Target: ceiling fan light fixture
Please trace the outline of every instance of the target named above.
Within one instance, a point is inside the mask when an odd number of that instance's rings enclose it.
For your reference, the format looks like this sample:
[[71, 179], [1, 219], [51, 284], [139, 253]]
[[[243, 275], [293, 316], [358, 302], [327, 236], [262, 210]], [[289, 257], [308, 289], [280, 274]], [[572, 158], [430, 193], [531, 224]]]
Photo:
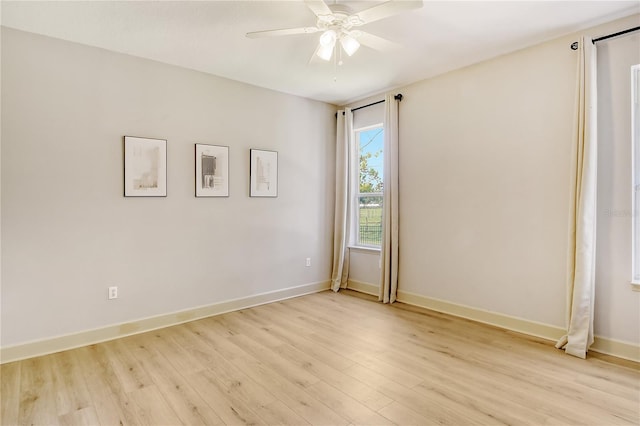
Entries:
[[318, 50], [317, 51], [317, 56], [322, 59], [328, 62], [331, 58], [334, 50], [335, 45], [335, 41], [332, 46], [319, 46]]
[[352, 56], [359, 48], [360, 44], [356, 39], [349, 35], [345, 35], [340, 38], [340, 43], [342, 47], [347, 54], [348, 56]]
[[322, 47], [329, 47], [329, 45], [332, 49], [336, 42], [337, 36], [336, 32], [332, 29], [325, 31], [320, 37], [320, 38], [319, 42]]
[[337, 39], [337, 34], [335, 30], [329, 29], [323, 33], [320, 37], [319, 42], [319, 46], [317, 52], [317, 56], [326, 61], [328, 61], [331, 59], [335, 46]]

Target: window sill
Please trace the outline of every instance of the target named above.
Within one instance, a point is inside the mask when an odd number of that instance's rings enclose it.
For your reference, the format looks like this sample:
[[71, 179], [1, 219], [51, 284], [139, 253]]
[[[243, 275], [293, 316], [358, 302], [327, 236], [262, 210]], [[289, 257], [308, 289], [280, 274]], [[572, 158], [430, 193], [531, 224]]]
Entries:
[[360, 252], [374, 253], [379, 254], [381, 250], [382, 249], [374, 247], [360, 246], [351, 245], [347, 247], [351, 250], [362, 251]]
[[640, 282], [635, 281], [631, 281], [631, 283], [630, 283], [632, 291], [640, 292]]

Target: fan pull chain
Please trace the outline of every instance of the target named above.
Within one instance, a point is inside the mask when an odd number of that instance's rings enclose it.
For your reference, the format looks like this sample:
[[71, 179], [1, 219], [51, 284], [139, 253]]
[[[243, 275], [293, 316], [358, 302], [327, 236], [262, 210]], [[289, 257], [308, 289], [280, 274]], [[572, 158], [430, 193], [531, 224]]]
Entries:
[[336, 49], [338, 48], [334, 46], [334, 56], [333, 54], [334, 60], [334, 80], [333, 78], [334, 83], [337, 82], [338, 60], [339, 49]]
[[337, 82], [338, 67], [342, 66], [343, 65], [342, 54], [342, 49], [339, 49], [337, 45], [334, 48], [334, 77], [333, 82]]

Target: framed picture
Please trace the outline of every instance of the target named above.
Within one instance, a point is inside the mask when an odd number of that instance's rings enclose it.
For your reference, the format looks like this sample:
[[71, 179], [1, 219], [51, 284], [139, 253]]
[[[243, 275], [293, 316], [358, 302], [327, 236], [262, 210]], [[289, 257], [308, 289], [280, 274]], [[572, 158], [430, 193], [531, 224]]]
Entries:
[[229, 197], [229, 184], [228, 180], [229, 172], [229, 148], [226, 146], [221, 146], [201, 144], [195, 144], [195, 197]]
[[124, 197], [167, 197], [167, 140], [125, 136], [124, 139]]
[[251, 149], [250, 152], [250, 197], [277, 197], [278, 189], [278, 153], [274, 151]]

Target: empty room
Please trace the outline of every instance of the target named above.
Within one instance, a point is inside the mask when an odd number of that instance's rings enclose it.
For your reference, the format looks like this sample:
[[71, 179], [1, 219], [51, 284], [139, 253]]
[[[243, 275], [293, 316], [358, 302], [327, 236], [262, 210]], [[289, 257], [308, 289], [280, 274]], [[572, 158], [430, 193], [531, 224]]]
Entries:
[[472, 425], [640, 425], [640, 1], [239, 0], [235, 1], [0, 1], [0, 425]]

